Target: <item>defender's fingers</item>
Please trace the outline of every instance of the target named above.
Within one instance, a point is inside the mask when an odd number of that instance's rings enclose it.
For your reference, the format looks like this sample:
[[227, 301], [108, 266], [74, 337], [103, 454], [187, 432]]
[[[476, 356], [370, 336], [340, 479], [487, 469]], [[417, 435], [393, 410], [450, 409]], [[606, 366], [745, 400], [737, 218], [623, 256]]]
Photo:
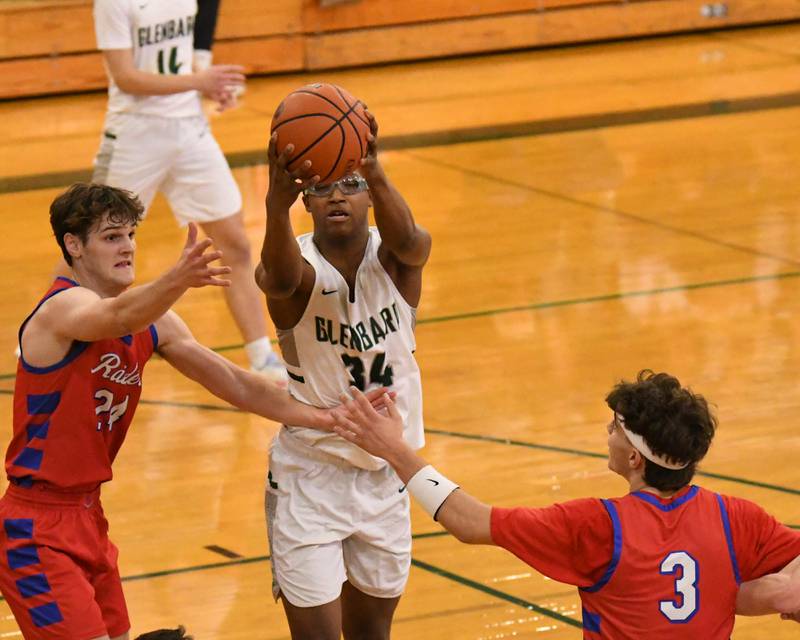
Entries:
[[345, 439], [349, 441], [357, 444], [356, 441], [357, 436], [353, 433], [337, 425], [334, 425], [333, 430], [336, 434]]
[[192, 247], [195, 243], [197, 238], [198, 230], [196, 223], [193, 222], [189, 222], [188, 226], [187, 241], [186, 239], [185, 249]]
[[[206, 265], [213, 261], [218, 260], [222, 257], [222, 252], [219, 250], [215, 250], [207, 253], [204, 253], [198, 257], [202, 264]], [[211, 247], [210, 242], [207, 246]]]
[[190, 251], [189, 254], [190, 257], [195, 258], [200, 256], [204, 254], [207, 249], [212, 246], [213, 242], [210, 238], [204, 238], [203, 240], [193, 246]]
[[397, 409], [395, 404], [387, 392], [383, 398], [385, 406], [391, 418], [399, 418], [401, 417]]
[[339, 411], [333, 410], [332, 414], [337, 425], [355, 434], [361, 434], [363, 430], [362, 427], [351, 420]]
[[371, 403], [364, 394], [355, 387], [351, 385], [350, 392], [354, 399], [355, 404], [357, 408], [362, 414], [367, 415], [373, 410]]
[[223, 266], [221, 267], [213, 267], [208, 269], [208, 273], [212, 276], [224, 275], [232, 273], [232, 268], [228, 266]]

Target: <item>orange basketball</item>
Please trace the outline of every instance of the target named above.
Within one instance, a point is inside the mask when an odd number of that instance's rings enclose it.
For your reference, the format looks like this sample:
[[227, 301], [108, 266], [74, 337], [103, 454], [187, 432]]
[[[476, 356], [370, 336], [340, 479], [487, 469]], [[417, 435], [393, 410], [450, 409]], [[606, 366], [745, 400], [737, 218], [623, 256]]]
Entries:
[[294, 147], [287, 169], [293, 172], [306, 160], [311, 160], [311, 170], [303, 173], [308, 176], [319, 175], [321, 184], [328, 184], [356, 170], [367, 151], [367, 136], [369, 127], [364, 104], [342, 88], [332, 84], [316, 83], [299, 88], [288, 95], [277, 108], [271, 123], [271, 134], [277, 132], [277, 148], [280, 153], [290, 142]]

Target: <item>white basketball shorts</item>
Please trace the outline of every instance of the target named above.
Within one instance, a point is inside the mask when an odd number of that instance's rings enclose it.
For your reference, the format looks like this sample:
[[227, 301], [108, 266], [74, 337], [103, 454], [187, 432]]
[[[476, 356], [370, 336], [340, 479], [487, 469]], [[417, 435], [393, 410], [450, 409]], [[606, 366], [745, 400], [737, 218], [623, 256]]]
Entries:
[[270, 467], [266, 490], [266, 511], [273, 576], [273, 596], [277, 599], [280, 594], [296, 607], [312, 607], [332, 602], [340, 596], [342, 584], [347, 580], [357, 589], [371, 596], [383, 598], [400, 597], [409, 576], [411, 556], [411, 532], [408, 494], [398, 476], [388, 465], [380, 470], [365, 470], [301, 443], [282, 428], [270, 447]]
[[129, 190], [137, 194], [147, 210], [158, 190], [165, 195], [179, 223], [184, 225], [191, 221], [200, 223], [218, 220], [235, 214], [241, 210], [242, 198], [223, 153], [213, 136], [204, 115], [174, 118], [122, 113], [112, 113], [107, 116], [99, 150], [96, 156], [92, 181]]

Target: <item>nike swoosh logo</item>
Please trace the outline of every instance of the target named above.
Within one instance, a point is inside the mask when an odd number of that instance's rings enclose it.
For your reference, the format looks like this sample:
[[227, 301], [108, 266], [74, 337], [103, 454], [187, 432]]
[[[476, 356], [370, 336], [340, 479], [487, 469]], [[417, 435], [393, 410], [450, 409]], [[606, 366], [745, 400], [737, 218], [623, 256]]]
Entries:
[[398, 493], [403, 493], [405, 491], [406, 487], [405, 485], [399, 489]]
[[337, 292], [337, 289], [331, 290], [327, 290], [323, 289], [321, 293], [323, 294], [321, 295], [329, 295], [334, 293]]
[[433, 483], [434, 486], [438, 486], [440, 484], [439, 481], [434, 480], [434, 479], [429, 478], [425, 479]]

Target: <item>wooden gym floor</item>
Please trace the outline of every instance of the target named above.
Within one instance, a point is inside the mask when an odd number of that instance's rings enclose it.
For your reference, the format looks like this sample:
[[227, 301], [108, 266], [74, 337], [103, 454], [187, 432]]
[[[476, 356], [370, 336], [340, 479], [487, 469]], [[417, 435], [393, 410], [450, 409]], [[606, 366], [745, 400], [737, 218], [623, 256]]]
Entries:
[[[800, 150], [800, 27], [791, 25], [330, 73], [324, 79], [342, 84], [367, 101], [381, 123], [385, 166], [435, 240], [419, 313], [417, 354], [423, 372], [428, 443], [425, 456], [481, 499], [502, 505], [542, 505], [585, 495], [621, 495], [626, 486], [605, 468], [605, 392], [618, 380], [646, 367], [671, 372], [717, 404], [721, 427], [698, 482], [712, 489], [754, 499], [787, 524], [800, 526], [800, 387], [800, 214], [796, 165]], [[262, 499], [267, 447], [276, 425], [230, 409], [156, 360], [148, 366], [142, 405], [103, 498], [118, 547], [134, 633], [183, 622], [200, 640], [285, 639], [289, 636], [280, 606], [272, 604]], [[4, 439], [10, 431], [16, 329], [46, 285], [57, 251], [47, 225], [47, 206], [64, 184], [87, 174], [102, 126], [102, 94], [0, 103], [0, 232], [5, 266], [0, 338], [0, 399]], [[579, 638], [579, 602], [575, 589], [543, 578], [502, 550], [460, 545], [414, 506], [414, 567], [393, 628], [395, 639]], [[236, 166], [253, 248], [261, 246], [266, 172], [261, 160], [271, 112], [284, 93], [317, 77], [285, 76], [252, 81], [242, 108], [213, 120], [219, 141]], [[217, 291], [191, 291], [177, 306], [200, 340], [243, 364], [240, 339]], [[170, 265], [183, 239], [163, 201], [159, 199], [139, 232], [138, 275], [145, 282]], [[799, 628], [774, 618], [739, 619], [735, 639], [793, 638]], [[0, 602], [0, 638], [20, 637], [6, 605]], [[311, 228], [299, 209], [293, 216], [298, 234]]]

